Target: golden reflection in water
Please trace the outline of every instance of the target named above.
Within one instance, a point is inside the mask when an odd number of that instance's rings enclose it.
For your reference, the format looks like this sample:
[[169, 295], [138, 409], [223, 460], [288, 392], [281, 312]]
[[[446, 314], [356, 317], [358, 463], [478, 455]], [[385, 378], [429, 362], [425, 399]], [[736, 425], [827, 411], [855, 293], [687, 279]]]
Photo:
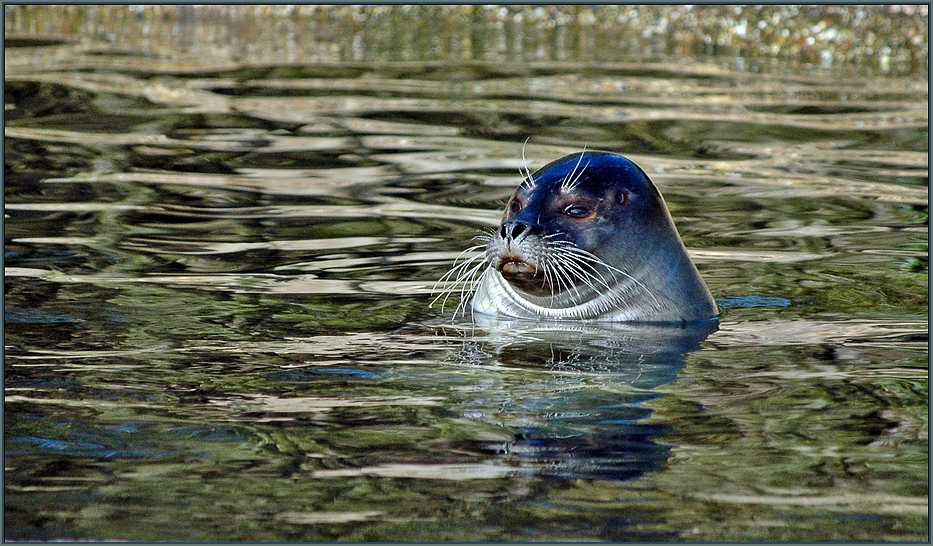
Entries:
[[613, 62], [649, 57], [720, 56], [734, 60], [737, 68], [753, 69], [761, 61], [775, 60], [828, 67], [844, 65], [867, 67], [881, 73], [926, 71], [928, 52], [927, 6], [777, 6], [664, 6], [660, 5], [594, 6], [432, 6], [428, 5], [402, 6], [192, 6], [9, 6], [5, 6], [7, 45], [16, 45], [18, 36], [110, 43], [114, 49], [139, 51], [158, 56], [185, 53], [193, 57], [240, 62], [307, 63], [361, 61], [556, 61]]

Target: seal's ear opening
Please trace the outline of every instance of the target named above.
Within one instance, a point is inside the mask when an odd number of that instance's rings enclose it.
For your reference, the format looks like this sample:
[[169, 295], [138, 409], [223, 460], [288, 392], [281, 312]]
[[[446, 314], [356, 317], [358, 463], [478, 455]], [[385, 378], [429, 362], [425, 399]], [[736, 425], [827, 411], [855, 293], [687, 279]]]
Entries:
[[614, 202], [618, 205], [624, 205], [628, 200], [628, 196], [625, 191], [620, 189], [615, 192], [614, 198]]

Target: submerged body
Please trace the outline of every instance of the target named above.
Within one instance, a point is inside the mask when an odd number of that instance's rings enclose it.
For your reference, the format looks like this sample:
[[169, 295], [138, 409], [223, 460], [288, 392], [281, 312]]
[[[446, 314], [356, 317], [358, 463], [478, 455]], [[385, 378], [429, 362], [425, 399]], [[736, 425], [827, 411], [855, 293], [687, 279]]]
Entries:
[[473, 312], [489, 315], [540, 320], [575, 320], [684, 323], [713, 319], [718, 311], [713, 298], [687, 253], [659, 191], [641, 169], [623, 156], [602, 152], [585, 152], [566, 156], [529, 175], [510, 200], [499, 228], [487, 241], [484, 258], [488, 265], [482, 273], [472, 301]]

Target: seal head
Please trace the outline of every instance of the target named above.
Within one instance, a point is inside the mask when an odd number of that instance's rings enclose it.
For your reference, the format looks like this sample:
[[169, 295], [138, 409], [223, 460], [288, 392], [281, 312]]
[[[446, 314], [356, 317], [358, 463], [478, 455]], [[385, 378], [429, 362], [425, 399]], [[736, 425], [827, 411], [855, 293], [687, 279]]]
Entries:
[[488, 266], [482, 273], [472, 303], [473, 311], [488, 315], [541, 320], [583, 320], [629, 322], [691, 322], [714, 319], [718, 312], [714, 301], [682, 243], [661, 194], [643, 170], [623, 156], [604, 152], [585, 152], [568, 155], [549, 164], [527, 178], [510, 199], [501, 224], [486, 243], [484, 258]]

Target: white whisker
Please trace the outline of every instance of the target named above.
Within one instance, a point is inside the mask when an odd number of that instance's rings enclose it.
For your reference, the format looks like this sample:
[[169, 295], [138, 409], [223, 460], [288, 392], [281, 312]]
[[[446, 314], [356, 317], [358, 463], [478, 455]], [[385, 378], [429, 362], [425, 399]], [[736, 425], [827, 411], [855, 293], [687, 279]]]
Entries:
[[571, 180], [567, 187], [567, 191], [571, 191], [575, 189], [587, 167], [591, 164], [588, 160], [587, 162], [573, 180]]
[[627, 278], [643, 290], [654, 300], [655, 304], [658, 309], [662, 307], [659, 301], [650, 289], [631, 275], [617, 268], [610, 265], [595, 255], [574, 245], [567, 248], [570, 251], [576, 253], [588, 261], [593, 263], [599, 266], [607, 268], [610, 272], [619, 274]]
[[578, 175], [577, 171], [582, 161], [586, 150], [586, 146], [585, 144], [583, 150], [581, 153], [577, 163], [574, 168], [561, 182], [561, 189], [565, 191], [572, 191], [575, 187], [586, 168], [589, 164], [589, 160]]
[[531, 190], [535, 188], [536, 182], [533, 177], [528, 166], [525, 155], [525, 148], [531, 137], [530, 135], [523, 144], [522, 151], [522, 162], [524, 169], [523, 171], [520, 167], [519, 171], [523, 178], [522, 186], [527, 185], [528, 189]]
[[458, 270], [466, 266], [481, 255], [473, 256], [466, 260], [460, 262], [461, 258], [465, 255], [483, 248], [486, 245], [476, 245], [461, 252], [455, 259], [453, 267], [449, 270], [437, 281], [431, 291], [435, 291], [438, 285], [451, 277]]
[[[483, 248], [485, 244], [472, 246], [460, 253], [454, 261], [454, 265], [432, 286], [432, 293], [438, 292], [438, 287], [442, 284], [448, 284], [452, 286], [445, 286], [429, 305], [432, 309], [439, 300], [442, 313], [449, 298], [459, 290], [461, 299], [454, 314], [462, 307], [466, 310], [464, 301], [473, 290], [475, 285], [475, 279], [480, 269], [484, 268], [487, 264], [485, 253], [479, 253], [463, 260], [464, 256]], [[478, 236], [474, 239], [482, 240], [488, 236]]]
[[485, 260], [484, 260], [464, 275], [468, 279], [474, 279], [481, 268], [483, 272], [477, 280], [466, 281], [461, 284], [460, 295], [460, 300], [454, 311], [454, 318], [459, 312], [461, 316], [465, 315], [466, 308], [470, 299], [469, 297], [474, 291], [476, 285], [488, 271]]

